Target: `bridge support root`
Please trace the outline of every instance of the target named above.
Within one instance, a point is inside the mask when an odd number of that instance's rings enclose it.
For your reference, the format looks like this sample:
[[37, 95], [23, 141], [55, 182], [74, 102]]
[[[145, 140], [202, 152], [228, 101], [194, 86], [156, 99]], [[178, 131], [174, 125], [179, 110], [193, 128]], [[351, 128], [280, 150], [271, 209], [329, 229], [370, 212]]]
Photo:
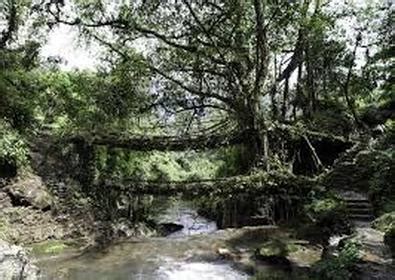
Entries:
[[85, 193], [89, 193], [94, 183], [96, 170], [95, 167], [95, 150], [94, 146], [86, 141], [80, 141], [75, 144], [76, 151], [78, 155], [78, 162], [77, 179], [80, 183]]

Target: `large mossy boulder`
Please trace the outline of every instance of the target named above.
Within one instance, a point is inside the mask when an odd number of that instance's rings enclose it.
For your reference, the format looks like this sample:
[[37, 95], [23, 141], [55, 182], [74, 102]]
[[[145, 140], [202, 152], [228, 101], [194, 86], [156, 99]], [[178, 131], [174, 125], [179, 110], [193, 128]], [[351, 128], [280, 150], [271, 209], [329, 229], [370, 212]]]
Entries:
[[395, 227], [395, 210], [394, 212], [386, 213], [382, 215], [373, 221], [372, 226], [374, 228], [383, 232], [385, 232], [390, 229], [390, 228]]
[[9, 194], [13, 202], [14, 206], [31, 206], [34, 208], [42, 210], [49, 210], [53, 202], [52, 198], [47, 189], [45, 184], [39, 176], [29, 173], [28, 174], [24, 174], [15, 179], [12, 183], [5, 187], [6, 192]]
[[288, 252], [289, 252], [287, 243], [283, 241], [277, 239], [273, 239], [268, 241], [258, 248], [255, 252], [255, 257], [257, 260], [266, 262], [270, 264], [277, 265], [291, 266], [291, 262], [287, 259]]
[[265, 264], [283, 266], [287, 269], [294, 268], [302, 268], [300, 269], [308, 268], [312, 266], [321, 259], [322, 250], [319, 246], [315, 246], [311, 244], [305, 240], [298, 240], [286, 238], [275, 238], [267, 241], [258, 247], [255, 252], [255, 258], [256, 260], [264, 262]]
[[24, 280], [34, 280], [39, 279], [39, 269], [32, 263], [24, 249], [18, 246], [12, 245], [0, 239], [0, 280], [13, 280], [17, 279]]

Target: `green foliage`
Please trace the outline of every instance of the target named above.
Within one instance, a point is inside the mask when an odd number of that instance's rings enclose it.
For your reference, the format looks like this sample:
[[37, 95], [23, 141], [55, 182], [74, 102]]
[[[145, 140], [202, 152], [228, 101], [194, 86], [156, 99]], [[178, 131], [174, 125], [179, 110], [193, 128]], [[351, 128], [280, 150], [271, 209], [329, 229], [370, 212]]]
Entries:
[[134, 60], [127, 63], [115, 61], [111, 67], [94, 72], [86, 71], [75, 71], [65, 72], [58, 69], [40, 69], [36, 74], [40, 89], [35, 99], [37, 103], [35, 107], [35, 118], [40, 121], [40, 124], [53, 129], [56, 133], [61, 134], [78, 131], [109, 130], [114, 131], [118, 129], [123, 131], [131, 129], [136, 130], [137, 125], [134, 118], [150, 98], [146, 93], [147, 89], [149, 76], [143, 62], [143, 57], [134, 54]]
[[7, 51], [0, 49], [0, 101], [0, 118], [6, 120], [14, 129], [23, 130], [35, 123], [34, 122], [34, 111], [36, 98], [37, 82], [35, 73], [24, 65], [21, 62], [26, 54], [22, 51]]
[[395, 161], [394, 159], [395, 151], [392, 144], [394, 140], [393, 128], [389, 126], [385, 134], [379, 138], [371, 145], [366, 148], [362, 148], [352, 160], [348, 160], [348, 165], [341, 163], [333, 168], [324, 178], [324, 184], [329, 187], [334, 188], [345, 186], [357, 192], [364, 192], [368, 193], [369, 197], [372, 202], [376, 215], [378, 215], [395, 210], [395, 195], [393, 186]]
[[27, 147], [22, 137], [18, 132], [14, 130], [5, 122], [0, 120], [0, 160], [3, 160], [12, 164], [14, 164], [18, 167], [21, 167], [27, 164]]
[[200, 153], [191, 151], [187, 152], [133, 152], [123, 151], [119, 149], [108, 150], [103, 148], [98, 150], [97, 162], [97, 168], [102, 177], [115, 177], [119, 178], [128, 177], [137, 180], [172, 181], [210, 179], [214, 178], [218, 175], [218, 171], [226, 164], [221, 155], [214, 152]]
[[307, 211], [312, 211], [314, 215], [318, 217], [327, 215], [332, 212], [335, 211], [340, 211], [343, 207], [343, 206], [340, 201], [333, 198], [326, 198], [322, 199], [314, 200], [311, 204], [306, 207]]
[[352, 272], [355, 265], [358, 262], [360, 255], [359, 251], [360, 245], [354, 242], [347, 242], [344, 246], [339, 252], [338, 256], [329, 257], [328, 259], [324, 259], [317, 263], [313, 268], [313, 272], [312, 279], [323, 280], [347, 280], [352, 279]]
[[352, 131], [353, 125], [351, 116], [347, 113], [347, 109], [344, 104], [338, 101], [331, 99], [319, 101], [318, 110], [311, 115], [309, 119], [305, 120], [306, 121], [308, 129], [315, 131], [318, 126], [322, 132], [341, 136], [343, 135], [346, 136]]
[[395, 150], [389, 146], [385, 146], [383, 147], [378, 147], [379, 149], [370, 152], [365, 159], [360, 159], [369, 166], [371, 174], [369, 181], [369, 195], [377, 212], [382, 213], [393, 211], [395, 211], [395, 195], [393, 185], [395, 170], [394, 172], [395, 164]]
[[346, 211], [344, 203], [342, 203], [340, 199], [334, 196], [327, 195], [316, 195], [309, 204], [305, 205], [305, 210], [304, 212], [305, 216], [302, 223], [298, 228], [299, 233], [302, 237], [327, 246], [330, 236], [334, 234], [348, 233], [350, 226], [346, 218]]
[[393, 212], [392, 212], [384, 214], [373, 221], [372, 226], [372, 227], [381, 231], [384, 232], [391, 229], [391, 228], [395, 227], [395, 211]]
[[223, 163], [218, 166], [218, 168], [216, 174], [217, 177], [223, 177], [238, 175], [243, 168], [244, 167], [240, 165], [247, 160], [243, 157], [245, 157], [245, 154], [242, 147], [231, 147], [229, 148], [223, 148], [218, 151], [218, 159]]
[[[313, 199], [313, 201], [305, 206], [305, 210], [318, 225], [323, 226], [329, 227], [335, 230], [337, 225], [343, 223], [340, 221], [344, 221], [345, 213], [345, 206], [341, 199], [334, 197], [329, 197], [325, 197]], [[325, 231], [324, 228], [321, 230]]]

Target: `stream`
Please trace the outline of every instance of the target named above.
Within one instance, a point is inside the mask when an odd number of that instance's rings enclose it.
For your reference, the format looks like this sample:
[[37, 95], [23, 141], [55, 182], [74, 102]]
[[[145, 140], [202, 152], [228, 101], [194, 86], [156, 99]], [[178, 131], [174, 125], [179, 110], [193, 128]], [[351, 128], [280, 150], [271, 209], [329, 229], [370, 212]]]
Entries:
[[41, 267], [46, 275], [44, 279], [102, 280], [113, 279], [123, 280], [130, 279], [145, 279], [149, 280], [158, 279], [168, 280], [187, 279], [228, 279], [232, 280], [245, 279], [249, 279], [247, 274], [234, 268], [230, 263], [215, 261], [211, 262], [199, 257], [193, 256], [199, 248], [193, 248], [198, 245], [194, 242], [177, 241], [173, 240], [169, 242], [162, 240], [152, 240], [148, 242], [126, 243], [119, 245], [115, 245], [104, 252], [91, 253], [78, 257], [65, 260], [46, 260], [45, 263], [41, 263]]
[[[250, 259], [248, 253], [257, 244], [274, 229], [269, 226], [265, 227], [217, 230], [216, 223], [198, 215], [196, 210], [186, 202], [177, 200], [170, 203], [164, 203], [159, 215], [155, 218], [157, 222], [178, 224], [183, 226], [183, 229], [170, 233], [167, 237], [147, 238], [112, 245], [101, 251], [91, 251], [78, 256], [39, 256], [38, 264], [44, 275], [43, 280], [67, 279], [76, 280], [119, 280], [140, 279], [149, 280], [153, 279], [164, 280], [211, 280], [241, 280], [248, 279], [252, 276], [246, 272]], [[217, 253], [221, 250], [227, 252], [238, 252], [237, 263], [231, 258], [224, 257]]]

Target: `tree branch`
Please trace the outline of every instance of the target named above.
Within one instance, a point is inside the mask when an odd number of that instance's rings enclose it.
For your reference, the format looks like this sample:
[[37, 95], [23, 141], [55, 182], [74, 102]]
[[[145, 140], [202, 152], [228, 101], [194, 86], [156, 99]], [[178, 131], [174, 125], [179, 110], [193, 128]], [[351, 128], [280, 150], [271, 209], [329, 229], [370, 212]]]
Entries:
[[230, 107], [234, 106], [233, 105], [232, 101], [228, 98], [214, 93], [208, 92], [203, 92], [192, 88], [186, 85], [177, 79], [174, 78], [164, 72], [158, 68], [151, 65], [148, 65], [149, 69], [158, 74], [177, 85], [181, 88], [189, 92], [198, 96], [205, 97], [214, 98], [226, 104]]

